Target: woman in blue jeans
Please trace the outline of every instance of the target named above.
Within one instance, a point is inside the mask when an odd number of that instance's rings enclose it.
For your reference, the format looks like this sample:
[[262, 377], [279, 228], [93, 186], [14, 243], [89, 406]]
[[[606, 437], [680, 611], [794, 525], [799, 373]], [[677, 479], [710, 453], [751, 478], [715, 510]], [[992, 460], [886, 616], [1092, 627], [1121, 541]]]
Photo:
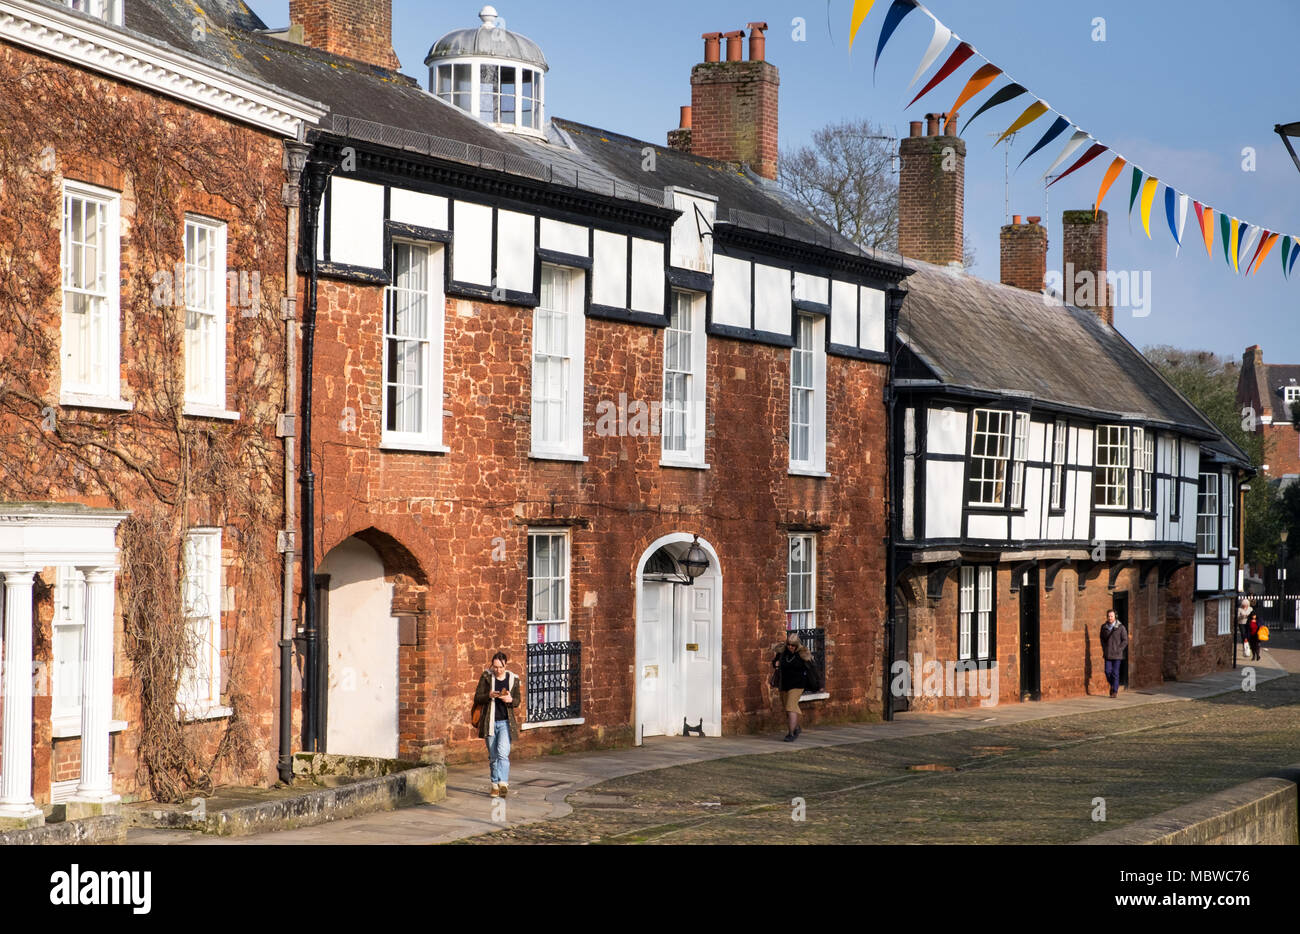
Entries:
[[475, 692], [474, 705], [483, 708], [479, 721], [479, 736], [485, 740], [489, 757], [491, 789], [491, 797], [504, 797], [508, 794], [509, 758], [512, 741], [518, 737], [518, 727], [514, 709], [523, 703], [524, 688], [522, 679], [506, 668], [508, 657], [504, 651], [498, 651], [492, 656], [490, 668], [482, 673]]

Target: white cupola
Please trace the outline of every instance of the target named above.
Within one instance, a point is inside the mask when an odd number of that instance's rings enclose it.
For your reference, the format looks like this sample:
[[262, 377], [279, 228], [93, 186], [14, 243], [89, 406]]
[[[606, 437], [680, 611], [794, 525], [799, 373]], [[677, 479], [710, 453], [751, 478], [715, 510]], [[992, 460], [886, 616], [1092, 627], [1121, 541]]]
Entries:
[[429, 90], [438, 97], [482, 121], [502, 129], [542, 136], [545, 118], [544, 78], [548, 65], [539, 46], [530, 39], [508, 30], [493, 6], [484, 6], [479, 14], [481, 26], [449, 32], [435, 42], [424, 61], [429, 68]]

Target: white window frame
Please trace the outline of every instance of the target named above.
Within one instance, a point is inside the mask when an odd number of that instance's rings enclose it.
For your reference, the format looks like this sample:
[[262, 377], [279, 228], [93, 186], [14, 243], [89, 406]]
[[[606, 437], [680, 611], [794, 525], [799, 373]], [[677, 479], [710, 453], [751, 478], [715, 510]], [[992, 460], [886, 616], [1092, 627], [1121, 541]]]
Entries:
[[62, 0], [63, 5], [75, 10], [97, 18], [116, 26], [123, 26], [123, 0]]
[[1014, 417], [1013, 426], [1011, 476], [1010, 495], [1010, 506], [1015, 509], [1023, 508], [1029, 425], [1030, 420], [1027, 412], [1017, 412]]
[[[436, 64], [433, 76], [433, 91], [436, 96], [476, 118], [508, 130], [521, 130], [536, 135], [543, 131], [545, 120], [544, 89], [544, 72], [526, 63], [506, 59], [460, 58], [453, 61]], [[507, 121], [500, 120], [501, 84], [501, 68], [515, 69], [514, 109], [512, 118]], [[457, 69], [466, 69], [460, 74], [469, 81], [456, 88]], [[531, 94], [525, 94], [525, 73], [531, 74]], [[525, 102], [529, 103], [529, 119], [525, 120]], [[495, 79], [484, 80], [487, 75], [494, 75]]]
[[1194, 608], [1192, 632], [1192, 646], [1203, 646], [1205, 642], [1205, 600], [1194, 600]]
[[[1219, 556], [1220, 527], [1219, 500], [1219, 487], [1220, 475], [1216, 472], [1200, 472], [1197, 493], [1196, 549], [1198, 558], [1215, 558]], [[1211, 480], [1212, 486], [1206, 483]]]
[[994, 658], [993, 579], [993, 567], [989, 565], [961, 565], [959, 584], [958, 660], [990, 661]]
[[1012, 451], [1013, 414], [1010, 410], [992, 409], [974, 409], [971, 418], [971, 441], [970, 474], [966, 490], [969, 506], [1001, 507], [1005, 505], [1009, 482], [1009, 464]]
[[1051, 473], [1051, 484], [1049, 494], [1049, 508], [1055, 510], [1064, 510], [1065, 470], [1068, 435], [1067, 422], [1063, 419], [1057, 419], [1054, 424], [1053, 435], [1053, 447]]
[[816, 629], [816, 577], [817, 557], [816, 536], [808, 533], [793, 533], [788, 536], [787, 551], [787, 593], [786, 630]]
[[82, 671], [84, 648], [86, 589], [84, 576], [76, 567], [59, 565], [56, 570], [54, 597], [54, 613], [52, 623], [51, 718], [80, 730]]
[[1153, 434], [1140, 427], [1131, 428], [1132, 448], [1133, 508], [1146, 513], [1151, 512], [1153, 503], [1154, 463]]
[[[1283, 387], [1283, 398], [1285, 403], [1289, 406], [1295, 402], [1300, 401], [1300, 385], [1288, 385]], [[1287, 414], [1289, 419], [1289, 411]]]
[[[529, 530], [526, 575], [526, 589], [527, 642], [531, 644], [545, 642], [568, 641], [570, 632], [571, 608], [571, 537], [569, 529], [541, 528]], [[546, 540], [550, 549], [546, 557], [549, 567], [540, 568], [537, 553], [538, 542]], [[557, 543], [562, 552], [557, 558], [554, 549]]]
[[1232, 635], [1233, 609], [1233, 605], [1231, 600], [1225, 599], [1221, 599], [1217, 601], [1218, 621], [1218, 635]]
[[182, 607], [190, 640], [187, 649], [192, 650], [194, 666], [183, 665], [178, 685], [176, 705], [182, 718], [191, 720], [230, 715], [231, 709], [221, 704], [221, 615], [223, 607], [222, 528], [198, 527], [186, 531], [183, 547]]
[[[227, 297], [227, 228], [225, 222], [186, 214], [184, 228], [184, 279], [175, 287], [183, 293], [184, 321], [183, 335], [186, 379], [185, 392], [185, 413], [192, 415], [226, 415]], [[209, 239], [207, 262], [202, 268], [191, 254], [192, 233], [195, 239], [202, 235]]]
[[[661, 444], [661, 465], [705, 468], [705, 435], [707, 396], [707, 355], [704, 295], [675, 289], [672, 293], [668, 327], [664, 329], [664, 380], [660, 422]], [[681, 399], [676, 399], [671, 387], [675, 374], [685, 386]], [[681, 426], [681, 447], [677, 447], [677, 425]], [[683, 315], [689, 318], [686, 328], [680, 325]], [[684, 354], [681, 349], [683, 340], [688, 348]]]
[[[584, 271], [567, 267], [542, 264], [539, 305], [534, 309], [531, 348], [531, 458], [583, 461], [583, 435], [585, 344]], [[551, 373], [547, 396], [539, 398], [539, 380]], [[551, 435], [543, 436], [549, 427]]]
[[1182, 505], [1183, 463], [1182, 438], [1174, 434], [1172, 438], [1171, 460], [1170, 467], [1171, 479], [1168, 504], [1171, 519], [1179, 519]]
[[[1131, 427], [1124, 425], [1097, 425], [1094, 446], [1094, 467], [1095, 471], [1093, 499], [1094, 508], [1105, 510], [1124, 510], [1129, 508], [1131, 461]], [[1103, 462], [1103, 451], [1108, 453]]]
[[1238, 551], [1237, 532], [1234, 515], [1236, 496], [1232, 477], [1226, 475], [1220, 482], [1220, 489], [1224, 519], [1226, 520], [1225, 539], [1227, 543], [1226, 553], [1233, 554]]
[[826, 384], [825, 317], [818, 315], [798, 314], [795, 319], [795, 344], [791, 350], [790, 377], [789, 440], [789, 474], [826, 476]]
[[[121, 271], [120, 266], [120, 193], [71, 180], [63, 182], [61, 212], [61, 280], [62, 298], [60, 403], [64, 405], [126, 410], [132, 407], [120, 398], [121, 357], [120, 340]], [[71, 206], [78, 203], [102, 210], [101, 244], [96, 248], [96, 286], [72, 286]], [[78, 294], [87, 296], [88, 306], [85, 328], [76, 328], [68, 304]], [[83, 380], [73, 376], [73, 349], [79, 347], [92, 359], [86, 362], [91, 376]], [[79, 255], [83, 261], [83, 282], [85, 251]]]
[[[381, 417], [381, 447], [386, 449], [446, 452], [443, 435], [445, 299], [443, 280], [443, 248], [441, 244], [394, 239], [390, 258], [393, 283], [385, 288], [382, 330]], [[399, 348], [409, 346], [423, 373], [422, 381], [417, 375], [415, 382], [390, 380], [390, 367]], [[403, 389], [419, 391], [421, 402], [397, 412], [389, 393], [400, 393]], [[402, 280], [398, 257], [403, 255], [409, 256], [408, 271], [415, 271], [417, 257], [423, 268], [423, 288], [409, 278]], [[409, 310], [423, 300], [424, 314], [415, 313], [399, 334], [396, 313], [405, 301]], [[399, 416], [407, 418], [404, 427], [390, 427], [390, 422], [397, 426]]]

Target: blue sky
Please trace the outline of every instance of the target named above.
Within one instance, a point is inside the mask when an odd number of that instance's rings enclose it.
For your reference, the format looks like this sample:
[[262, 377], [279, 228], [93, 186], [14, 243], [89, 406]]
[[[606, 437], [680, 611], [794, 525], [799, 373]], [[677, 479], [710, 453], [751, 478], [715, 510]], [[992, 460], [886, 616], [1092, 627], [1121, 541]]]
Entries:
[[[1271, 127], [1300, 119], [1293, 48], [1300, 39], [1300, 7], [1291, 0], [1256, 0], [1243, 4], [1181, 0], [925, 0], [946, 25], [1055, 109], [1177, 189], [1255, 225], [1300, 235], [1300, 176]], [[849, 55], [846, 41], [851, 0], [715, 0], [597, 3], [586, 0], [501, 0], [495, 5], [509, 27], [539, 42], [549, 60], [547, 102], [550, 113], [660, 143], [690, 97], [689, 69], [703, 57], [702, 32], [741, 29], [748, 21], [768, 21], [767, 58], [781, 69], [780, 134], [782, 149], [799, 145], [823, 124], [866, 117], [903, 136], [909, 121], [948, 107], [980, 59], [974, 59], [909, 110], [906, 87], [931, 37], [932, 23], [918, 11], [908, 16], [886, 49], [873, 87], [871, 59], [889, 0], [878, 0]], [[1165, 343], [1240, 357], [1245, 346], [1260, 343], [1267, 362], [1300, 362], [1300, 265], [1293, 280], [1282, 279], [1277, 244], [1258, 274], [1247, 279], [1234, 274], [1223, 260], [1216, 221], [1215, 258], [1207, 258], [1190, 208], [1181, 259], [1163, 218], [1163, 188], [1152, 211], [1152, 238], [1148, 241], [1137, 215], [1127, 218], [1128, 170], [1105, 199], [1110, 218], [1110, 268], [1151, 274], [1150, 304], [1144, 318], [1119, 308], [1115, 325], [1137, 346]], [[976, 251], [976, 274], [996, 279], [1006, 190], [1004, 148], [991, 143], [1031, 100], [1026, 96], [982, 116], [967, 133], [965, 229]], [[1047, 269], [1060, 269], [1060, 212], [1090, 206], [1111, 156], [1107, 153], [1045, 193], [1038, 179], [1065, 142], [1061, 136], [1010, 177], [1010, 213], [1045, 216], [1051, 243]], [[428, 83], [423, 58], [434, 40], [451, 29], [477, 25], [480, 2], [394, 0], [395, 49], [406, 72]], [[1012, 147], [1012, 168], [1054, 119], [1048, 114], [1017, 136]], [[270, 26], [287, 22], [288, 3], [251, 3]], [[1095, 17], [1105, 18], [1106, 42], [1093, 41]], [[806, 40], [792, 40], [794, 17], [806, 21]], [[1255, 171], [1243, 171], [1243, 148], [1255, 149]], [[961, 109], [971, 114], [988, 90]]]

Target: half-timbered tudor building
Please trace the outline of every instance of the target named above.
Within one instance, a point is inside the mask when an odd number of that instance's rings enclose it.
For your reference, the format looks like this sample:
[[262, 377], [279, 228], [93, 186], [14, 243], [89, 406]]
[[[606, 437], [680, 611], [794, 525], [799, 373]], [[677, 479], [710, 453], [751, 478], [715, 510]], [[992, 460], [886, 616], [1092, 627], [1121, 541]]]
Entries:
[[[900, 249], [917, 270], [906, 279], [895, 375], [899, 575], [896, 596], [894, 658], [910, 662], [953, 661], [996, 673], [999, 700], [1047, 699], [1106, 690], [1098, 630], [1109, 608], [1128, 626], [1131, 640], [1126, 675], [1130, 688], [1198, 675], [1230, 663], [1239, 543], [1238, 486], [1250, 462], [1116, 330], [1106, 284], [1106, 213], [1066, 212], [1062, 221], [1066, 271], [1101, 286], [1076, 293], [1094, 302], [1079, 308], [1044, 290], [1047, 233], [1035, 217], [1002, 228], [1001, 284], [962, 272], [962, 141], [953, 131], [957, 118], [932, 115], [900, 144]], [[916, 688], [910, 701], [919, 706], [960, 706], [981, 700], [973, 690], [957, 698]], [[944, 153], [956, 159], [956, 172], [943, 169]]]

